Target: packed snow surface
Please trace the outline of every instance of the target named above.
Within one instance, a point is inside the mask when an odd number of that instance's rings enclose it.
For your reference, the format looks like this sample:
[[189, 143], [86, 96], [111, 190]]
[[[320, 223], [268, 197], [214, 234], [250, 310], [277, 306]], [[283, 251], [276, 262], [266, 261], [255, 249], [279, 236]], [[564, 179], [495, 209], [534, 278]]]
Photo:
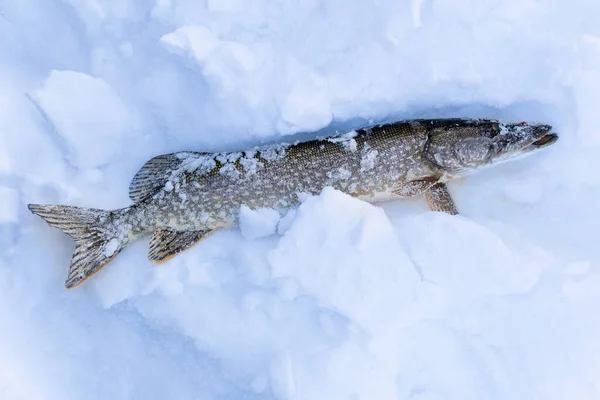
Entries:
[[[600, 3], [596, 1], [450, 0], [253, 0], [78, 0], [21, 0], [0, 2], [0, 346], [0, 398], [4, 400], [123, 399], [375, 399], [456, 400], [473, 399], [600, 399], [600, 107]], [[70, 238], [27, 211], [26, 203], [61, 204], [109, 209], [129, 206], [128, 185], [138, 168], [155, 155], [177, 151], [237, 151], [254, 146], [352, 131], [366, 125], [406, 118], [467, 116], [550, 123], [561, 136], [555, 145], [524, 159], [500, 165], [449, 185], [461, 215], [453, 216], [428, 211], [422, 198], [371, 205], [329, 188], [306, 198], [298, 209], [281, 216], [270, 210], [242, 210], [241, 227], [214, 232], [196, 246], [158, 267], [147, 261], [147, 239], [132, 244], [88, 282], [69, 292], [63, 287], [74, 246]], [[365, 153], [364, 168], [369, 169], [374, 154]], [[343, 142], [353, 151], [352, 134]]]

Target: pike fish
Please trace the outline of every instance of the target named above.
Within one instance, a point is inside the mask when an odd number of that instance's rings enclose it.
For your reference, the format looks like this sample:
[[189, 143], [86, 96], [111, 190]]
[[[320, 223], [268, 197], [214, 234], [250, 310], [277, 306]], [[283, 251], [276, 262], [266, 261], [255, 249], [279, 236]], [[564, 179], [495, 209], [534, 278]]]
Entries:
[[281, 211], [298, 206], [305, 194], [318, 194], [324, 187], [331, 187], [371, 203], [423, 194], [431, 210], [457, 215], [457, 209], [447, 189], [446, 183], [453, 179], [464, 177], [480, 169], [528, 154], [553, 144], [558, 138], [549, 125], [528, 123], [506, 123], [494, 120], [458, 118], [402, 121], [355, 130], [339, 135], [291, 144], [280, 144], [257, 147], [241, 152], [182, 152], [160, 155], [150, 160], [138, 171], [130, 185], [128, 193], [134, 205], [111, 211], [62, 205], [28, 204], [30, 211], [44, 219], [50, 226], [58, 228], [71, 237], [76, 245], [65, 286], [71, 288], [79, 285], [101, 269], [129, 244], [142, 236], [151, 234], [148, 257], [152, 262], [161, 263], [194, 245], [214, 230], [236, 226], [241, 205], [253, 208], [273, 208]]

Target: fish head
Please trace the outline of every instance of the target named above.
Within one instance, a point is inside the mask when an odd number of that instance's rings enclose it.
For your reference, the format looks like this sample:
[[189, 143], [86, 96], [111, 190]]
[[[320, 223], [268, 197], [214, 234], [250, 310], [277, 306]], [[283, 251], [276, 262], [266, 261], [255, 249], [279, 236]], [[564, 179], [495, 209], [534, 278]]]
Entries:
[[453, 176], [464, 176], [476, 170], [524, 156], [555, 143], [558, 139], [557, 133], [551, 133], [553, 127], [544, 124], [516, 123], [501, 123], [494, 121], [474, 122], [472, 125], [452, 127], [431, 132], [425, 151], [426, 157], [445, 172]]

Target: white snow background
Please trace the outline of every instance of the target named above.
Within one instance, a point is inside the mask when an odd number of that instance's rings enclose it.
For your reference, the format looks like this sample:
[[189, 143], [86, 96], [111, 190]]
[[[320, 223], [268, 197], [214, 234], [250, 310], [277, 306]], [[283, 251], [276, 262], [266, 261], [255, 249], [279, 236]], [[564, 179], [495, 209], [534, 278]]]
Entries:
[[[445, 399], [600, 399], [600, 3], [595, 0], [252, 0], [19, 0], [0, 3], [0, 399], [327, 399]], [[160, 267], [147, 262], [147, 240], [138, 241], [84, 285], [68, 292], [63, 286], [74, 245], [70, 238], [27, 211], [26, 203], [55, 203], [107, 209], [129, 206], [128, 185], [136, 170], [152, 156], [179, 150], [238, 150], [250, 145], [309, 137], [402, 118], [454, 116], [488, 117], [551, 123], [561, 136], [557, 144], [529, 158], [502, 165], [449, 185], [462, 215], [454, 217], [428, 211], [422, 198], [370, 205], [328, 189], [279, 221], [269, 210], [243, 210], [241, 229], [222, 230]]]

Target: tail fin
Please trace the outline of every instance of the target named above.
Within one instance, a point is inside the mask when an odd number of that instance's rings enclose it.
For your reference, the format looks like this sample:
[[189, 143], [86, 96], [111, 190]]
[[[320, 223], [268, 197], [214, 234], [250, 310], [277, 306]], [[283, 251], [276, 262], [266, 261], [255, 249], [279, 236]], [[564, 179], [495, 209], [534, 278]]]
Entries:
[[29, 204], [28, 207], [30, 211], [44, 219], [49, 225], [60, 229], [74, 240], [76, 245], [65, 286], [69, 289], [79, 285], [92, 276], [108, 263], [128, 244], [130, 230], [124, 230], [118, 225], [120, 213], [96, 209], [57, 205], [45, 205]]

